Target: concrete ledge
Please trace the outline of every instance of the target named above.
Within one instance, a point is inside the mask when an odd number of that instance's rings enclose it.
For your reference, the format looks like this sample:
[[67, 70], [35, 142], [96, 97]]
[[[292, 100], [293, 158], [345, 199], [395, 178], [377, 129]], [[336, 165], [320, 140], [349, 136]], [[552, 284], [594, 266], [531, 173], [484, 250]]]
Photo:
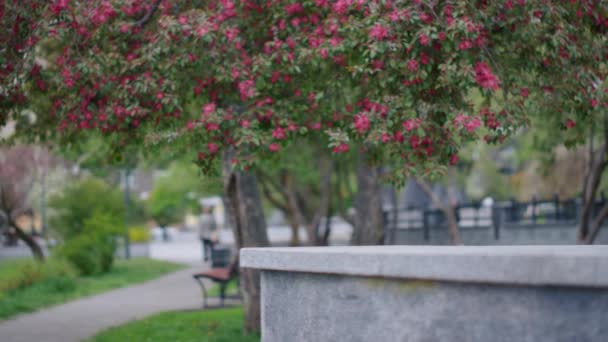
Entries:
[[240, 251], [240, 267], [280, 271], [348, 275], [352, 276], [431, 280], [443, 281], [544, 286], [608, 287], [608, 246], [363, 246], [359, 247], [310, 247], [288, 248], [245, 248]]

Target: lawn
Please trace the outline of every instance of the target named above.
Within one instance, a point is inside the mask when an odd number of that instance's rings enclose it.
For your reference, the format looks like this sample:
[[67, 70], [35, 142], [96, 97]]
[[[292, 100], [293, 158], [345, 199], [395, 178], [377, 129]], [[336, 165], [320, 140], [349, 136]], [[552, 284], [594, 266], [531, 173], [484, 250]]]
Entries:
[[[36, 282], [26, 287], [16, 289], [6, 293], [0, 293], [0, 320], [5, 319], [20, 313], [29, 312], [45, 307], [69, 301], [78, 298], [87, 296], [156, 278], [166, 273], [180, 269], [185, 265], [143, 258], [136, 258], [128, 260], [118, 260], [110, 272], [102, 275], [83, 277], [79, 277], [67, 285], [58, 283], [57, 280]], [[24, 265], [25, 261], [21, 260], [0, 261], [0, 274], [14, 272]]]
[[86, 341], [95, 342], [138, 341], [155, 342], [162, 342], [166, 341], [179, 342], [259, 342], [261, 338], [257, 335], [244, 335], [242, 330], [243, 318], [243, 309], [239, 308], [216, 309], [204, 311], [180, 312], [167, 312], [159, 314], [140, 320], [131, 322], [124, 325], [112, 328], [102, 332]]

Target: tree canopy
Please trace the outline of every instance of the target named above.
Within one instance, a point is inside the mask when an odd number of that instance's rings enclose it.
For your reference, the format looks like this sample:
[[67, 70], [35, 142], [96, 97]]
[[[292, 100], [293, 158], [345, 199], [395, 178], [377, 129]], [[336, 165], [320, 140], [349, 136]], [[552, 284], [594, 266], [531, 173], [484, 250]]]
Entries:
[[[457, 162], [457, 154], [463, 142], [482, 138], [489, 142], [499, 142], [537, 115], [571, 143], [583, 141], [586, 128], [604, 119], [606, 99], [608, 4], [604, 1], [447, 1], [351, 0], [251, 1], [159, 1], [123, 0], [79, 1], [55, 0], [44, 11], [39, 1], [7, 1], [0, 12], [4, 49], [2, 81], [3, 105], [14, 120], [19, 115], [14, 106], [25, 103], [24, 96], [43, 93], [48, 98], [46, 111], [37, 110], [35, 127], [46, 127], [40, 131], [66, 140], [91, 131], [103, 132], [115, 148], [135, 143], [150, 147], [170, 145], [193, 154], [202, 168], [210, 168], [223, 146], [237, 147], [236, 164], [247, 167], [260, 157], [268, 157], [300, 135], [323, 134], [330, 138], [329, 148], [337, 154], [358, 146], [377, 152], [384, 161], [391, 161], [397, 174], [422, 172], [426, 175], [444, 171], [446, 165]], [[478, 112], [468, 96], [479, 89], [488, 104]]]

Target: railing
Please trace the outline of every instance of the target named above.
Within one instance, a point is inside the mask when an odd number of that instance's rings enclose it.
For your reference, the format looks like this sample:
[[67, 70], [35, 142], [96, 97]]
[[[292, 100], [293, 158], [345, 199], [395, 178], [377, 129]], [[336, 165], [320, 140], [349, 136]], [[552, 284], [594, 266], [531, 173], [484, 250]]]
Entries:
[[[534, 197], [529, 201], [520, 201], [513, 200], [498, 202], [491, 205], [484, 205], [480, 202], [467, 203], [458, 205], [454, 209], [459, 228], [463, 231], [468, 229], [479, 228], [493, 229], [493, 236], [496, 241], [500, 239], [502, 229], [517, 228], [529, 228], [560, 225], [558, 226], [568, 225], [575, 226], [578, 222], [581, 210], [581, 202], [580, 198], [560, 199], [557, 195], [550, 199], [539, 200]], [[411, 229], [422, 230], [423, 239], [429, 242], [431, 229], [444, 229], [448, 226], [444, 212], [440, 209], [429, 207], [411, 207], [389, 209], [384, 212], [384, 227], [387, 244], [395, 243], [395, 234], [400, 231]], [[597, 215], [606, 202], [603, 192], [592, 209], [592, 216]]]

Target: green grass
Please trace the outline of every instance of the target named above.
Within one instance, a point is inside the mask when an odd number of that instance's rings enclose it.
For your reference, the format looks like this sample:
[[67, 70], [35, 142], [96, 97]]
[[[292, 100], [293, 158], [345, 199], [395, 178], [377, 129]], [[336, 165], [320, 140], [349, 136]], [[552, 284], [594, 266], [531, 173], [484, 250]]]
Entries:
[[242, 328], [243, 320], [243, 308], [227, 308], [214, 310], [190, 312], [166, 312], [103, 331], [87, 341], [94, 342], [139, 341], [152, 342], [258, 342], [261, 338], [257, 335], [244, 335]]
[[[236, 280], [233, 279], [228, 283], [225, 294], [228, 296], [233, 295], [238, 295], [238, 291], [237, 284]], [[214, 284], [209, 288], [208, 292], [208, 296], [211, 297], [219, 297], [220, 292], [220, 288], [219, 284]]]
[[[180, 269], [185, 265], [143, 258], [137, 258], [129, 260], [118, 260], [110, 272], [100, 275], [76, 278], [73, 284], [66, 286], [58, 285], [56, 280], [36, 282], [29, 286], [5, 293], [0, 293], [0, 320], [5, 319], [20, 313], [31, 312], [41, 308], [69, 301], [75, 299], [91, 295], [156, 278], [166, 273]], [[0, 273], [11, 272], [18, 268], [24, 261], [16, 260], [0, 262]]]

